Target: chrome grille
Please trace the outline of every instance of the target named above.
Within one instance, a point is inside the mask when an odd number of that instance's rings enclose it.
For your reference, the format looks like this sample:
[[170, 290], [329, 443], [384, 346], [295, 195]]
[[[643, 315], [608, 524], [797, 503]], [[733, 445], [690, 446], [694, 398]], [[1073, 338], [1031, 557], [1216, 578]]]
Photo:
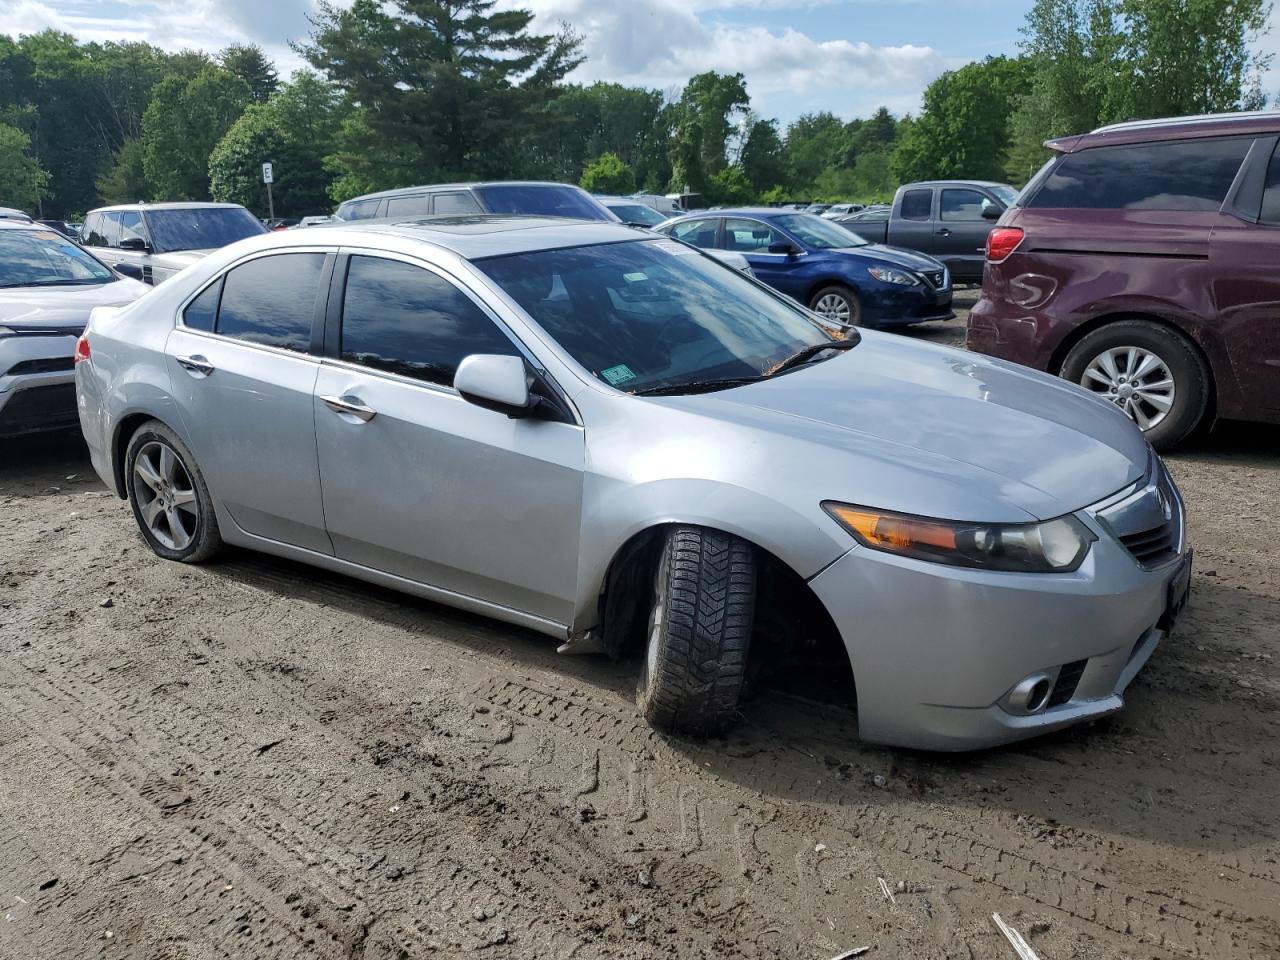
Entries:
[[1154, 456], [1147, 480], [1118, 499], [1097, 508], [1094, 513], [1112, 532], [1139, 565], [1145, 569], [1152, 569], [1170, 562], [1181, 554], [1183, 545], [1183, 506], [1179, 495], [1163, 464]]

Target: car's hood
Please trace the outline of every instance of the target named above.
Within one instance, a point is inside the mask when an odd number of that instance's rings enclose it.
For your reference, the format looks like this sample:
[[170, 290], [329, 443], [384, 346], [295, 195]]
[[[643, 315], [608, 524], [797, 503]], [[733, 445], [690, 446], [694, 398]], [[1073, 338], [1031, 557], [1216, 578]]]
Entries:
[[917, 271], [942, 269], [944, 265], [933, 257], [919, 252], [882, 244], [868, 244], [866, 245], [829, 251], [866, 260], [872, 260]]
[[89, 286], [35, 287], [0, 289], [0, 325], [15, 328], [60, 329], [75, 330], [77, 335], [84, 327], [93, 308], [99, 306], [120, 305], [130, 303], [151, 289], [146, 285], [128, 278], [121, 278], [111, 282]]
[[1149, 449], [1137, 428], [1117, 408], [1068, 383], [1031, 370], [962, 351], [870, 332], [857, 347], [833, 358], [766, 381], [720, 392], [669, 398], [687, 410], [781, 436], [772, 445], [784, 455], [787, 442], [800, 441], [835, 450], [832, 460], [794, 451], [818, 470], [834, 471], [831, 496], [861, 497], [862, 504], [959, 520], [1049, 519], [1096, 502], [1143, 477], [1150, 464]]

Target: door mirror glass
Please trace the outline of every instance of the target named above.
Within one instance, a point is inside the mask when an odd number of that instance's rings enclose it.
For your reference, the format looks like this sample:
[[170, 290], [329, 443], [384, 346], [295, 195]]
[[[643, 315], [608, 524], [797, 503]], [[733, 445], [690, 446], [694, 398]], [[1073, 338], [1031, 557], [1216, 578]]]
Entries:
[[145, 240], [140, 237], [134, 236], [124, 236], [120, 241], [119, 247], [124, 250], [139, 251], [144, 252], [148, 249], [148, 245]]
[[454, 387], [464, 399], [474, 404], [515, 417], [527, 416], [533, 411], [534, 403], [529, 388], [524, 360], [520, 357], [491, 354], [475, 354], [465, 357], [459, 365], [454, 378]]
[[768, 249], [768, 253], [779, 254], [794, 255], [799, 252], [798, 248], [789, 241], [780, 241], [769, 244]]
[[981, 212], [983, 219], [995, 221], [999, 219], [1003, 212], [1003, 209], [987, 200], [983, 206]]
[[144, 281], [144, 275], [142, 267], [138, 264], [130, 263], [121, 263], [114, 266], [115, 272], [124, 277], [140, 281]]

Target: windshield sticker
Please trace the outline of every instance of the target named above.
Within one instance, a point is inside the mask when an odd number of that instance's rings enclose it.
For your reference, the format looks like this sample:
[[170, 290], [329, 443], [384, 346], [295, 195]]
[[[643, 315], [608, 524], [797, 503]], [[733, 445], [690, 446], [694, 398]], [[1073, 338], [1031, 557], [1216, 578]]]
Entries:
[[624, 280], [630, 283], [635, 283], [647, 281], [648, 279], [646, 274], [642, 272], [635, 272], [631, 273], [627, 273], [623, 275]]
[[653, 247], [673, 255], [682, 256], [694, 256], [698, 255], [698, 250], [670, 240], [653, 241]]
[[635, 379], [635, 375], [626, 364], [619, 364], [601, 371], [601, 375], [613, 386]]

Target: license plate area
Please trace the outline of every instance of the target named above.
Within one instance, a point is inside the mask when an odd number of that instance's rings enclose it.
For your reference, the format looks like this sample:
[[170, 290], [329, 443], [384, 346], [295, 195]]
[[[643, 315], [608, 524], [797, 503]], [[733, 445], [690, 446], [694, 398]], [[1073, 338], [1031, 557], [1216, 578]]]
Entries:
[[1189, 550], [1178, 570], [1170, 580], [1166, 588], [1166, 607], [1157, 627], [1167, 633], [1171, 631], [1188, 603], [1193, 559], [1193, 553]]

